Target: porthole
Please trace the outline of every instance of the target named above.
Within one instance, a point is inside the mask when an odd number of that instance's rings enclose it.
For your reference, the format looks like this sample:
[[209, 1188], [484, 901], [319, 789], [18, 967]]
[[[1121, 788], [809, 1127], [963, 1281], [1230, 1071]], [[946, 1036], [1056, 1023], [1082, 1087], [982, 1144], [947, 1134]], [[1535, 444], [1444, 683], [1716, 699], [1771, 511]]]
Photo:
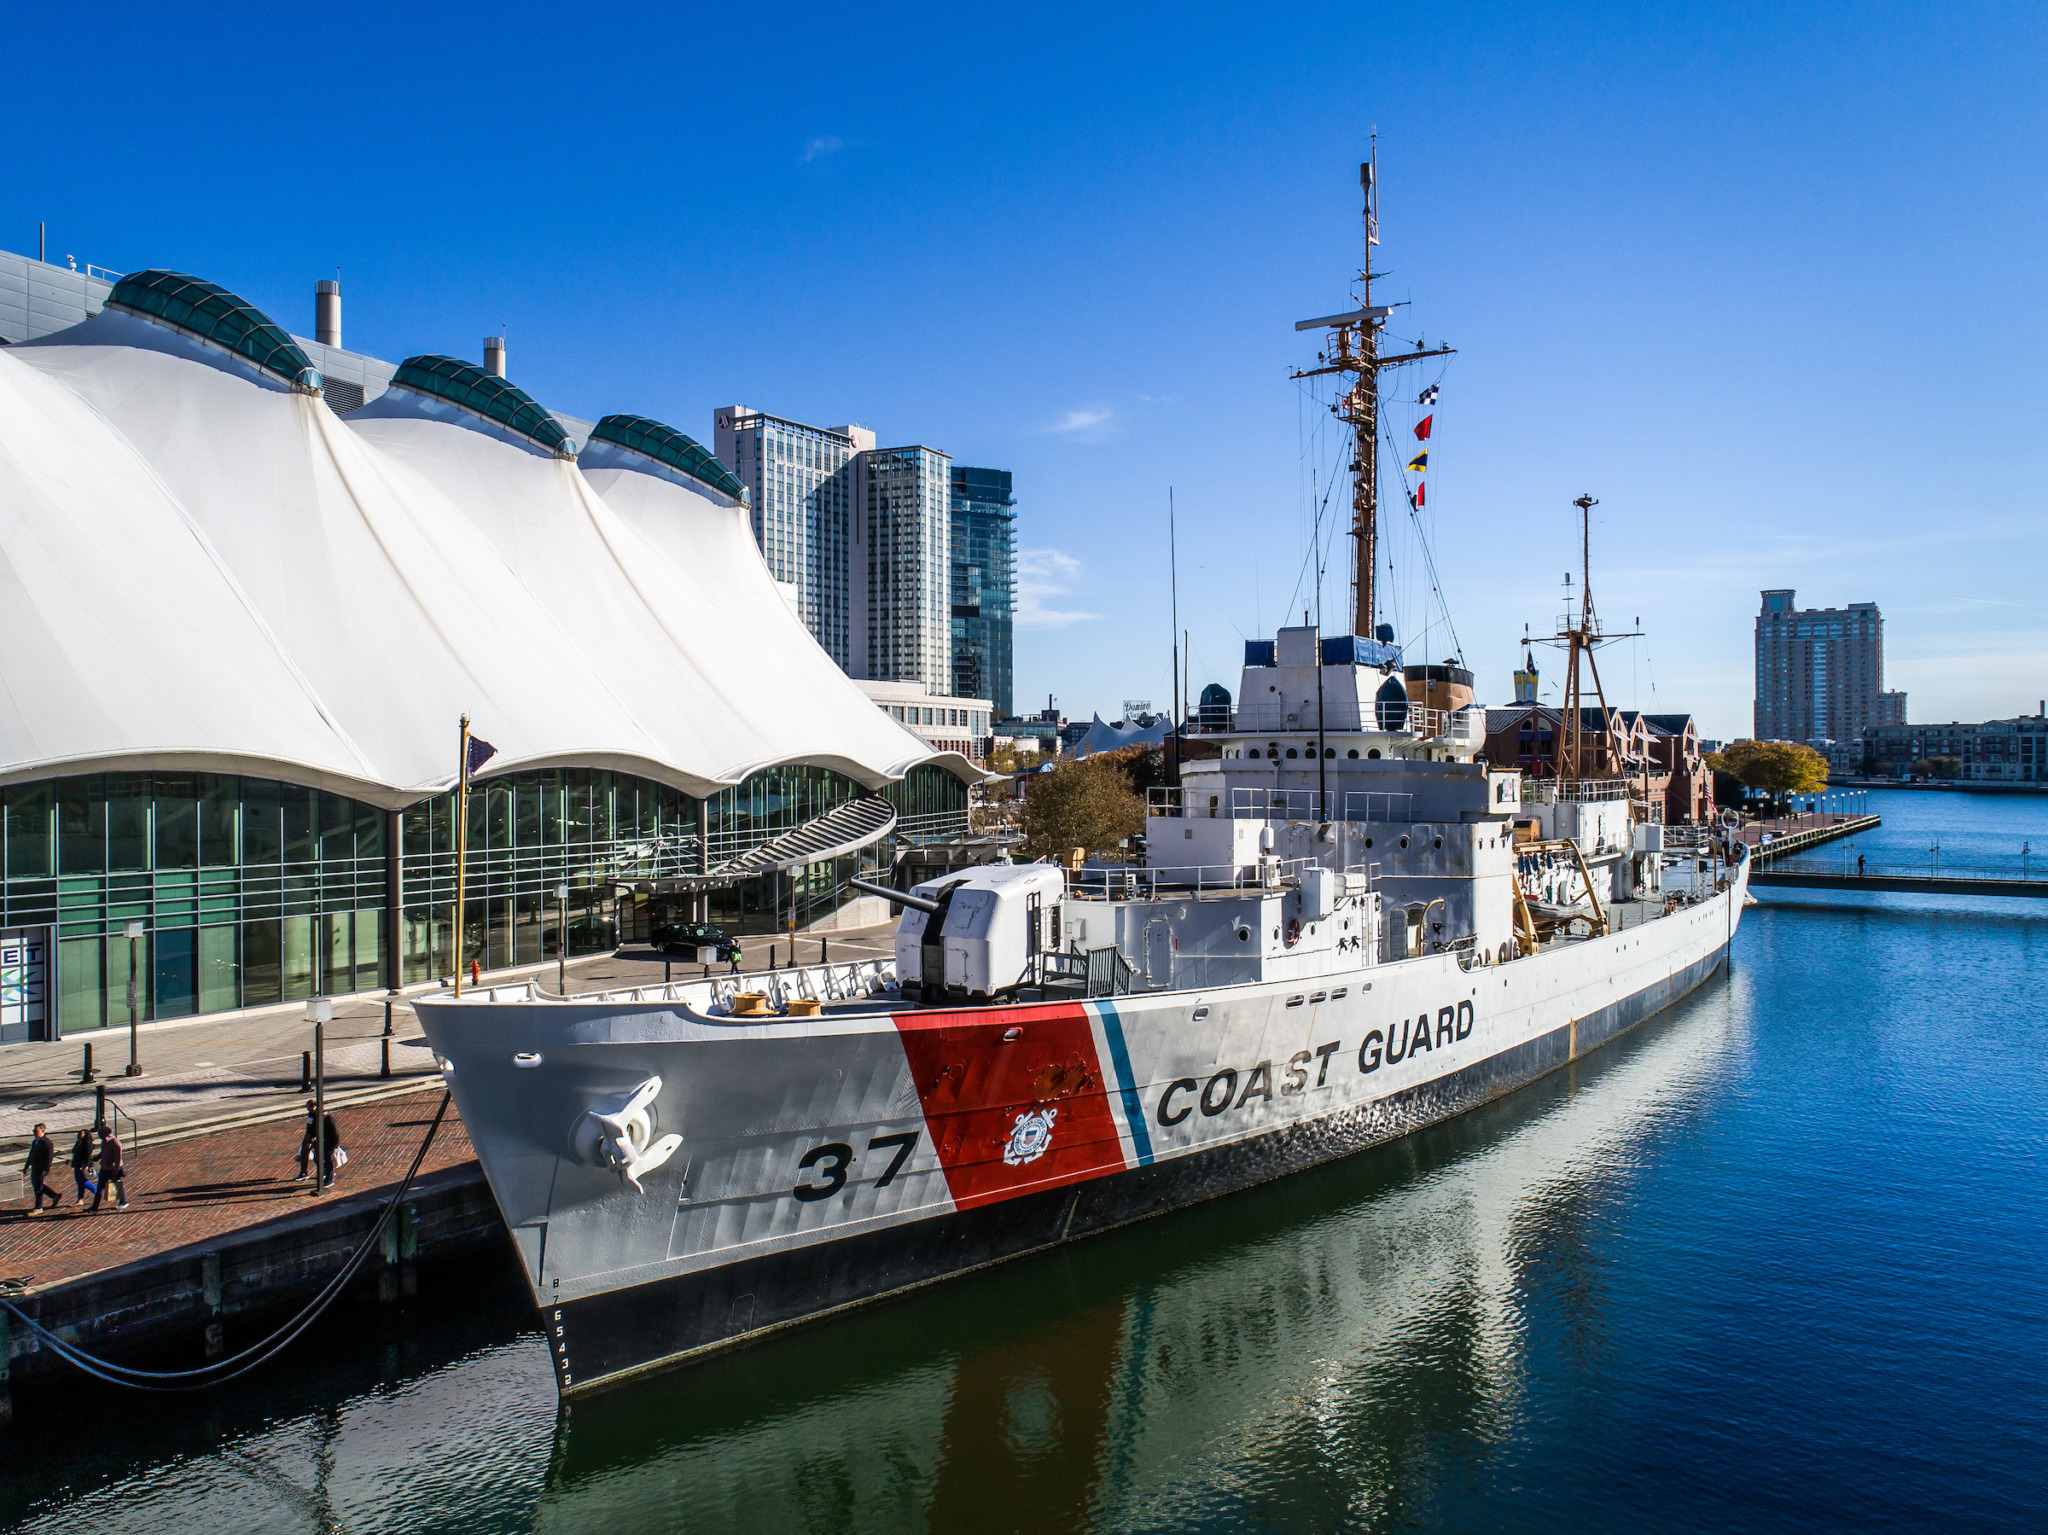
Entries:
[[1326, 759], [1333, 759], [1336, 754], [1334, 748], [1325, 748], [1323, 755]]
[[1368, 750], [1367, 755], [1368, 759], [1379, 759], [1381, 755], [1380, 749], [1374, 748]]
[[1441, 849], [1443, 845], [1443, 840], [1441, 836], [1436, 836], [1433, 841], [1433, 847], [1437, 849]]
[[1295, 759], [1298, 754], [1296, 748], [1288, 748], [1285, 754], [1288, 759]]
[[1404, 834], [1399, 838], [1399, 846], [1404, 849], [1408, 847], [1410, 838]]
[[1347, 751], [1347, 757], [1351, 759], [1355, 759], [1359, 757], [1359, 752], [1354, 748]]
[[1372, 848], [1374, 844], [1372, 837], [1367, 837], [1363, 845], [1368, 849]]
[[1258, 759], [1262, 756], [1258, 749], [1254, 748], [1245, 753], [1250, 759]]

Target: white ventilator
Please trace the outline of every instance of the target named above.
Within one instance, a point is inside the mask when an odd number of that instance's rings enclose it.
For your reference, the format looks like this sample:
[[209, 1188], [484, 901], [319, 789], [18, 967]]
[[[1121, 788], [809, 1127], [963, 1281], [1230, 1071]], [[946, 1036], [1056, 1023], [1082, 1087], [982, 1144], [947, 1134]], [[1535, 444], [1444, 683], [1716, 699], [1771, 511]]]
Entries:
[[591, 1165], [613, 1169], [637, 1192], [644, 1192], [639, 1177], [664, 1165], [682, 1145], [684, 1139], [674, 1132], [655, 1139], [651, 1106], [663, 1087], [660, 1076], [648, 1078], [629, 1092], [594, 1102], [576, 1122], [571, 1135], [572, 1149], [577, 1159]]

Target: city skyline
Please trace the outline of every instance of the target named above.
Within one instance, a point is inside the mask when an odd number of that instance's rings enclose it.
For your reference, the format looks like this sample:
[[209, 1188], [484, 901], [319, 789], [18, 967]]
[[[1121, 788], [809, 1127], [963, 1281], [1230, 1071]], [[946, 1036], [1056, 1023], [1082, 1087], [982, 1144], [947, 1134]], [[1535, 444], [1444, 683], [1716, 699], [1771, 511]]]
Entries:
[[[1389, 14], [1362, 38], [1333, 11], [1304, 10], [1283, 40], [1221, 12], [1162, 33], [1135, 17], [1092, 17], [1092, 47], [1076, 55], [1062, 26], [1013, 33], [981, 18], [890, 19], [851, 35], [801, 10], [777, 27], [792, 113], [751, 132], [743, 219], [732, 214], [729, 123], [752, 89], [744, 75], [701, 70], [687, 95], [656, 88], [669, 55], [696, 46], [695, 20], [637, 17], [633, 58], [602, 49], [602, 18], [566, 38], [538, 10], [412, 17], [417, 47], [395, 60], [373, 11], [326, 24], [281, 17], [212, 37], [104, 53], [90, 76], [34, 73], [0, 107], [18, 158], [0, 205], [0, 247], [29, 252], [44, 220], [53, 258], [207, 273], [304, 332], [311, 280], [341, 273], [354, 344], [376, 356], [477, 355], [483, 335], [508, 336], [515, 377], [549, 408], [590, 418], [617, 409], [689, 425], [733, 398], [943, 446], [956, 463], [1003, 464], [1032, 489], [1018, 567], [1015, 697], [1111, 715], [1124, 695], [1170, 696], [1167, 492], [1174, 492], [1191, 681], [1236, 687], [1240, 644], [1314, 603], [1306, 530], [1332, 454], [1287, 372], [1315, 355], [1292, 322], [1339, 308], [1358, 257], [1356, 166], [1380, 131], [1384, 287], [1402, 334], [1459, 347], [1443, 377], [1426, 511], [1388, 508], [1390, 612], [1412, 654], [1463, 653], [1489, 703], [1508, 699], [1523, 625], [1546, 628], [1577, 493], [1594, 493], [1593, 574], [1603, 613], [1647, 632], [1606, 654], [1617, 704], [1691, 710], [1714, 737], [1742, 735], [1751, 703], [1750, 611], [1762, 587], [1855, 592], [1891, 619], [1886, 676], [1926, 717], [1997, 718], [2027, 706], [2048, 663], [2048, 623], [2028, 577], [2048, 556], [2038, 517], [2041, 318], [2029, 267], [2048, 110], [2032, 85], [2048, 55], [2041, 17], [2012, 11], [1707, 15], [1625, 7], [1593, 17], [1477, 12], [1463, 25]], [[307, 92], [350, 102], [358, 122], [404, 121], [422, 89], [451, 70], [479, 79], [581, 178], [569, 200], [513, 157], [480, 157], [457, 179], [372, 132], [322, 144], [320, 197], [304, 197], [299, 148], [181, 90], [181, 78], [294, 57]], [[982, 85], [937, 135], [910, 99], [861, 87], [914, 33], [920, 47], [981, 59]], [[124, 175], [133, 143], [176, 120], [236, 197], [195, 197], [191, 180]], [[1904, 390], [1883, 314], [1959, 339], [1947, 384]], [[689, 197], [652, 198], [616, 143], [659, 141], [684, 165]], [[51, 16], [24, 16], [19, 46], [54, 57], [71, 47]], [[616, 87], [570, 111], [556, 82], [599, 69]], [[1416, 556], [1414, 523], [1432, 527], [1447, 624]], [[1337, 576], [1323, 588], [1327, 629], [1346, 601]], [[1041, 111], [1004, 110], [1028, 81]]]

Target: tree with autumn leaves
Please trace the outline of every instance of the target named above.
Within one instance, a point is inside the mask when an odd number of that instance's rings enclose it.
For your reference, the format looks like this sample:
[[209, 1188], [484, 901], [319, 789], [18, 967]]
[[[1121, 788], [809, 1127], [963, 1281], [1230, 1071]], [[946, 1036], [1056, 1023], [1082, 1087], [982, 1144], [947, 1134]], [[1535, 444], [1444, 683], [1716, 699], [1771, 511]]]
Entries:
[[1156, 749], [1134, 746], [1061, 761], [1047, 771], [1032, 776], [1024, 800], [1022, 819], [1027, 856], [1063, 858], [1076, 846], [1098, 855], [1144, 833], [1146, 808], [1141, 789], [1157, 781]]
[[1725, 751], [1707, 755], [1707, 765], [1716, 774], [1733, 780], [1752, 796], [1779, 802], [1794, 794], [1820, 792], [1828, 786], [1828, 763], [1816, 749], [1790, 742], [1745, 740], [1732, 743]]

